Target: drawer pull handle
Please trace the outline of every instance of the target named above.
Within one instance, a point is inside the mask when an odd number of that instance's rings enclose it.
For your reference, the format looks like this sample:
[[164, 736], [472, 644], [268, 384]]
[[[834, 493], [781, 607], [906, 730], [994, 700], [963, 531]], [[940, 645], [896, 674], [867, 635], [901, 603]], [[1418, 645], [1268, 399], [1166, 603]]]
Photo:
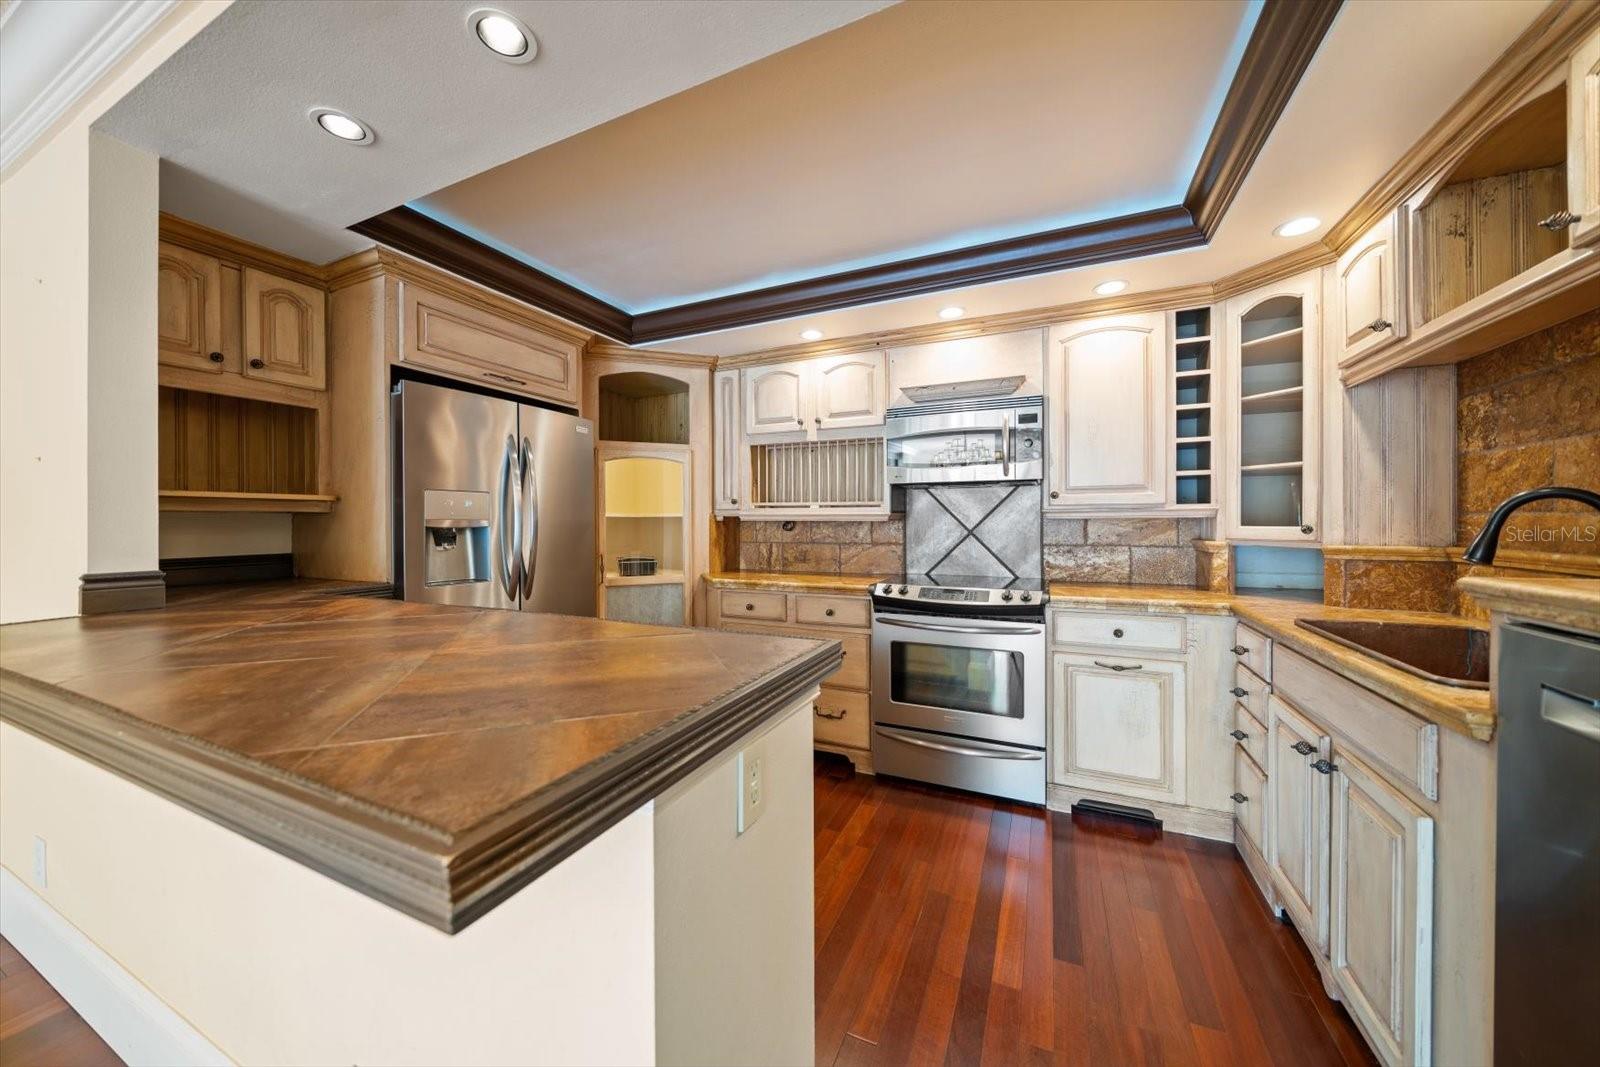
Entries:
[[1230, 689], [1231, 694], [1238, 698], [1242, 698], [1247, 695], [1248, 691], [1240, 687], [1236, 686]]
[[1236, 645], [1231, 647], [1230, 651], [1237, 655], [1243, 655], [1251, 651], [1247, 647], [1240, 645]]
[[1563, 209], [1538, 222], [1538, 226], [1553, 232], [1569, 227], [1581, 220], [1582, 216], [1567, 210]]
[[1339, 770], [1337, 766], [1324, 758], [1320, 758], [1310, 765], [1313, 769], [1324, 775], [1331, 775], [1334, 771]]
[[1115, 628], [1113, 631], [1113, 638], [1122, 638], [1124, 635], [1124, 630], [1121, 628]]
[[1368, 324], [1367, 330], [1375, 333], [1392, 328], [1393, 323], [1380, 317]]
[[1098, 660], [1094, 660], [1094, 665], [1107, 669], [1118, 672], [1133, 670], [1143, 670], [1142, 664], [1126, 665], [1110, 664]]
[[826, 617], [833, 617], [835, 614], [835, 610], [832, 608], [827, 608], [824, 613]]
[[848, 709], [842, 709], [835, 713], [828, 713], [823, 711], [818, 707], [814, 706], [814, 710], [817, 717], [832, 720], [839, 720], [844, 718], [847, 714]]
[[481, 373], [485, 377], [504, 381], [523, 386], [527, 385], [527, 381], [524, 379], [501, 373], [490, 371], [485, 371]]
[[1294, 751], [1302, 755], [1308, 755], [1317, 750], [1315, 746], [1303, 740], [1295, 743], [1292, 747]]
[[1230, 736], [1236, 740], [1241, 742], [1247, 739], [1247, 735], [1243, 730], [1235, 729], [1230, 732]]
[[1230, 799], [1237, 803], [1244, 803], [1248, 801], [1248, 797], [1240, 792], [1235, 792], [1230, 795]]

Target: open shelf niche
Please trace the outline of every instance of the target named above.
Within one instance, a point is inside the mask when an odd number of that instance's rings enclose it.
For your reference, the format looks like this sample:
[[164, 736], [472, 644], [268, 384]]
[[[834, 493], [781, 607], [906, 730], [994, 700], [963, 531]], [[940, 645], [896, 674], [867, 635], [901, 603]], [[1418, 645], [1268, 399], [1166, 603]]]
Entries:
[[1304, 476], [1303, 434], [1304, 388], [1304, 311], [1302, 298], [1287, 294], [1264, 301], [1243, 316], [1240, 324], [1239, 514], [1241, 527], [1288, 527], [1301, 525]]
[[1173, 343], [1174, 405], [1174, 458], [1173, 503], [1180, 505], [1207, 505], [1213, 503], [1212, 453], [1213, 351], [1210, 307], [1179, 310], [1174, 315]]
[[161, 511], [325, 512], [331, 510], [336, 497], [319, 492], [318, 410], [308, 407], [164, 386], [158, 392], [158, 486]]
[[637, 443], [686, 445], [690, 443], [690, 404], [688, 383], [671, 377], [647, 372], [627, 372], [604, 375], [598, 380], [598, 440]]

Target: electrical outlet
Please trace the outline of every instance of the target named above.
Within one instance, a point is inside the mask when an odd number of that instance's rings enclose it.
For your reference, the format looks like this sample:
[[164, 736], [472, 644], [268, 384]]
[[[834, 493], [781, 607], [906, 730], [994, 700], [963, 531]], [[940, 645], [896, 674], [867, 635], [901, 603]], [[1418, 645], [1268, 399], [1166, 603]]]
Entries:
[[765, 806], [766, 783], [765, 778], [765, 744], [758, 743], [740, 752], [737, 760], [739, 784], [736, 827], [738, 834], [743, 834], [760, 818]]
[[47, 843], [42, 837], [35, 836], [33, 852], [33, 880], [37, 887], [42, 889], [48, 887], [47, 857]]

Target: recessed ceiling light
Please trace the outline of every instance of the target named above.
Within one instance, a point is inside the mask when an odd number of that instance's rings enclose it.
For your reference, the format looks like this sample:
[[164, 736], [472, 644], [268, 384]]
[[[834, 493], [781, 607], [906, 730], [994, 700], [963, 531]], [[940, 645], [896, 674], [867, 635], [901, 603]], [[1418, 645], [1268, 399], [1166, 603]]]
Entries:
[[958, 319], [965, 314], [965, 309], [960, 306], [951, 305], [941, 309], [938, 314], [941, 319], [948, 320]]
[[1127, 288], [1129, 283], [1124, 280], [1110, 280], [1099, 284], [1094, 287], [1094, 293], [1105, 296], [1114, 295], [1123, 291]]
[[325, 132], [348, 143], [362, 145], [371, 143], [374, 139], [374, 134], [365, 124], [343, 112], [331, 108], [315, 107], [308, 112], [309, 117]]
[[509, 63], [527, 63], [537, 55], [537, 41], [532, 32], [522, 20], [506, 12], [491, 8], [479, 8], [470, 12], [467, 21], [469, 31], [498, 58]]
[[824, 335], [821, 330], [813, 329], [807, 329], [801, 332], [800, 337], [806, 341], [816, 341], [822, 339]]
[[1321, 220], [1311, 216], [1303, 216], [1291, 220], [1282, 224], [1273, 231], [1276, 235], [1282, 237], [1296, 237], [1310, 232], [1321, 226]]

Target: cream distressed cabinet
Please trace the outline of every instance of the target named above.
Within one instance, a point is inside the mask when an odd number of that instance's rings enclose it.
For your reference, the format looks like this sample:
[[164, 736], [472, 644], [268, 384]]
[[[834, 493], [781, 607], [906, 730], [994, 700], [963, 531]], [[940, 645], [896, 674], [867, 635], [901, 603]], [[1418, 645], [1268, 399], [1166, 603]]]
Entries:
[[1283, 905], [1319, 953], [1327, 953], [1329, 931], [1327, 893], [1329, 861], [1329, 780], [1312, 766], [1312, 761], [1328, 758], [1330, 741], [1316, 726], [1275, 696], [1269, 698], [1269, 766], [1271, 831], [1268, 836], [1267, 864]]
[[1047, 374], [1049, 463], [1046, 508], [1055, 509], [1158, 506], [1166, 502], [1168, 420], [1172, 412], [1167, 392], [1165, 313], [1100, 318], [1058, 325], [1050, 330]]
[[713, 507], [718, 514], [738, 513], [743, 480], [741, 458], [743, 451], [739, 421], [739, 372], [735, 370], [716, 371], [713, 377], [714, 456], [713, 469]]
[[1138, 657], [1057, 652], [1052, 655], [1054, 720], [1057, 729], [1054, 750], [1054, 779], [1061, 784], [1176, 804], [1184, 803], [1185, 673], [1183, 662]]
[[1587, 246], [1600, 242], [1600, 30], [1596, 30], [1570, 59], [1567, 89], [1567, 210], [1578, 217], [1568, 232], [1572, 246]]
[[884, 354], [880, 351], [860, 354], [835, 356], [749, 368], [743, 372], [744, 431], [748, 435], [792, 433], [883, 425], [887, 390]]
[[1431, 1063], [1434, 820], [1354, 756], [1334, 745], [1327, 771], [1332, 790], [1329, 963], [1347, 1009], [1360, 1020], [1385, 1064]]
[[1406, 306], [1402, 291], [1406, 270], [1404, 255], [1404, 230], [1400, 214], [1397, 210], [1379, 221], [1340, 257], [1336, 269], [1339, 333], [1341, 348], [1340, 360], [1358, 359], [1406, 334]]

